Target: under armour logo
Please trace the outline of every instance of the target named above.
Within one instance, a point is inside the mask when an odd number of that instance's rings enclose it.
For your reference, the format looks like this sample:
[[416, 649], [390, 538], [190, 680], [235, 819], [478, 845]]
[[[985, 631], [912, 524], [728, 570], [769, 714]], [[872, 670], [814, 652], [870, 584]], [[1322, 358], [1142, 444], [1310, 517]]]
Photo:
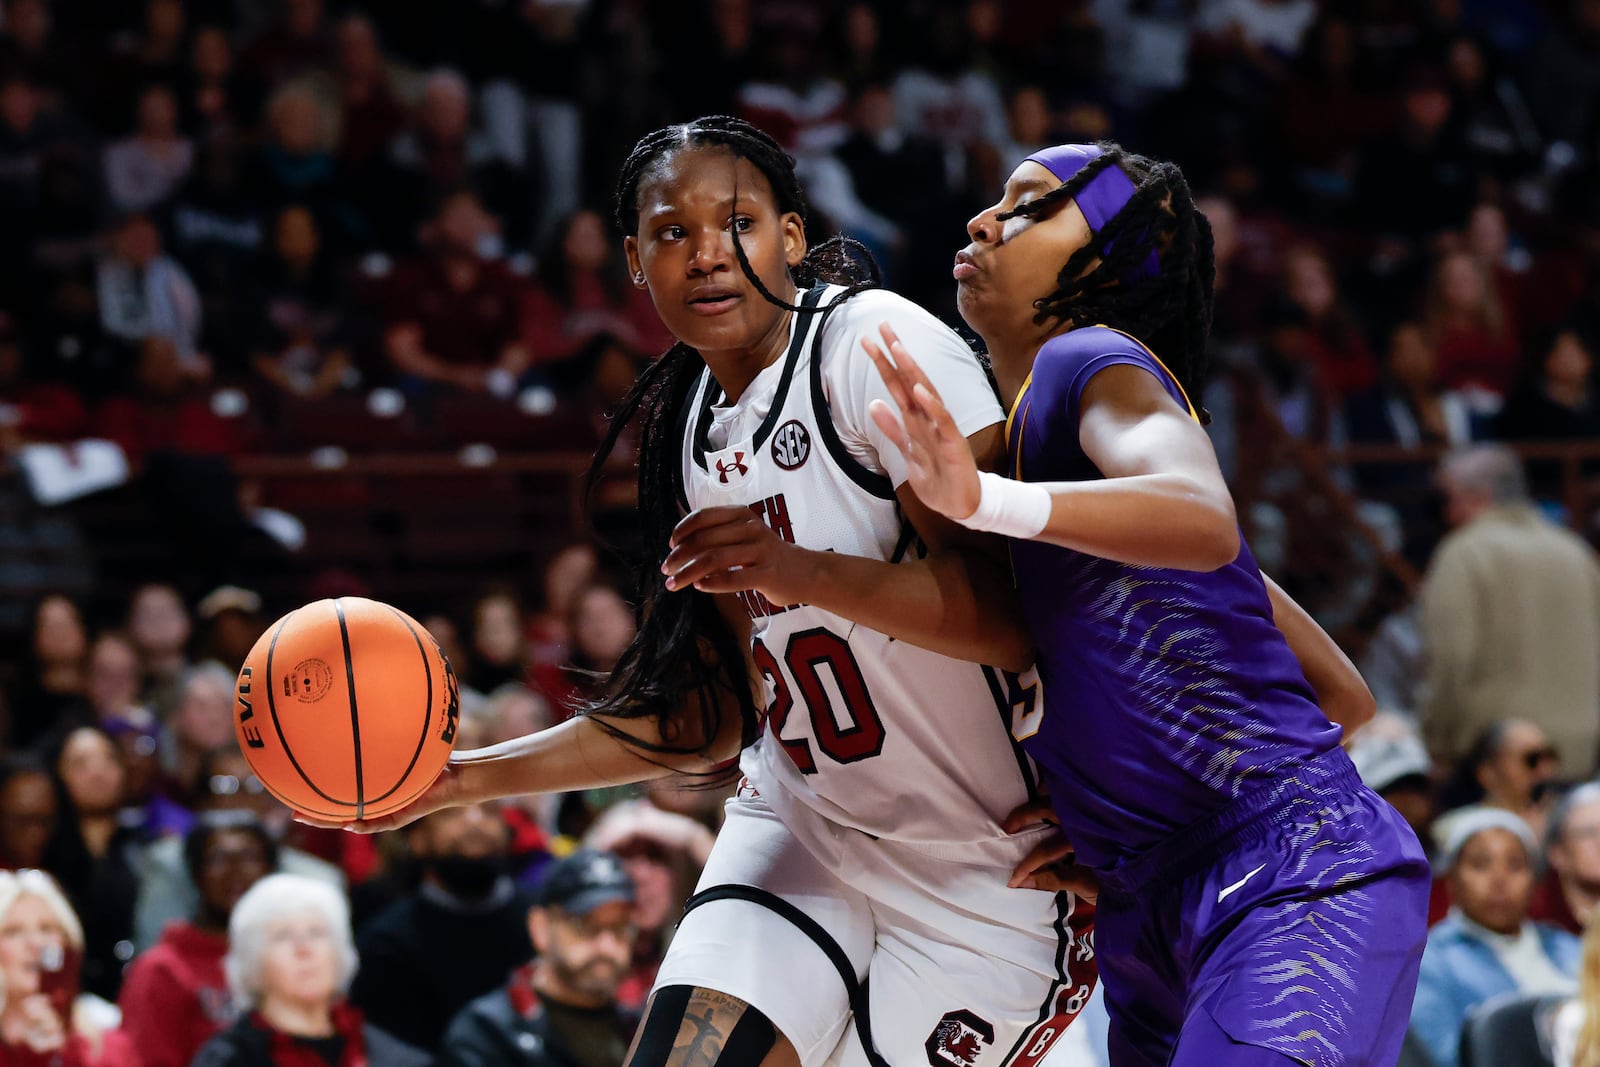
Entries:
[[720, 484], [727, 485], [729, 481], [729, 476], [735, 469], [741, 477], [748, 475], [748, 468], [744, 461], [745, 454], [742, 450], [734, 453], [731, 465], [723, 459], [717, 459], [715, 465], [719, 475]]

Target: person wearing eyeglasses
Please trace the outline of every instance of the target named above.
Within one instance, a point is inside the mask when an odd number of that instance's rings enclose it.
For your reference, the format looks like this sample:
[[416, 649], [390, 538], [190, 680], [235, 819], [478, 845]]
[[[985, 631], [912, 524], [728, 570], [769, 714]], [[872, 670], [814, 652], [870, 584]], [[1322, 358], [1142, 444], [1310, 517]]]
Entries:
[[218, 810], [203, 813], [184, 839], [184, 859], [193, 884], [198, 888], [199, 908], [193, 920], [169, 923], [157, 944], [136, 956], [128, 969], [119, 998], [126, 1030], [139, 1048], [144, 1067], [187, 1067], [200, 1046], [234, 1020], [234, 1012], [224, 972], [228, 924], [233, 910], [246, 891], [277, 868], [278, 848], [256, 816], [248, 811]]
[[[276, 870], [306, 876], [343, 890], [345, 878], [339, 868], [317, 857], [283, 844], [283, 834], [290, 824], [288, 811], [267, 792], [238, 748], [232, 747], [208, 753], [200, 765], [197, 814], [214, 811], [246, 811], [256, 816], [278, 847]], [[197, 917], [201, 902], [198, 890], [186, 867], [182, 837], [168, 837], [146, 846], [134, 914], [134, 942], [141, 950], [156, 945], [168, 923], [193, 920]]]
[[1545, 731], [1538, 724], [1522, 718], [1506, 718], [1490, 724], [1480, 732], [1444, 794], [1443, 805], [1446, 811], [1435, 824], [1437, 840], [1448, 839], [1456, 821], [1485, 808], [1509, 811], [1521, 817], [1538, 838], [1544, 835], [1550, 809], [1554, 805], [1563, 768], [1559, 752]]

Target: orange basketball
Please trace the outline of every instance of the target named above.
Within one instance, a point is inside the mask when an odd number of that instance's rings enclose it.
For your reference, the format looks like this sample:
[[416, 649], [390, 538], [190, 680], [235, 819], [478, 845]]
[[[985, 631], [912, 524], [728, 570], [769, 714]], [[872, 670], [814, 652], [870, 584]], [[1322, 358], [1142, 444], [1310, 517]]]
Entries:
[[291, 809], [321, 819], [347, 821], [384, 815], [406, 806], [436, 779], [452, 752], [459, 716], [458, 685], [448, 662], [430, 633], [409, 616], [386, 604], [354, 596], [314, 602], [290, 612], [271, 626], [251, 650], [237, 680], [235, 731], [247, 759], [267, 789]]

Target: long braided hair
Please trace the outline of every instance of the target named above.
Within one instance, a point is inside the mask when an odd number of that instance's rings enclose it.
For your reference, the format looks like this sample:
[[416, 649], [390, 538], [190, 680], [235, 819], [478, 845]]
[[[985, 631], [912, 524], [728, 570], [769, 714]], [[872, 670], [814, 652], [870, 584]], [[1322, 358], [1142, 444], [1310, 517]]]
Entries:
[[[1149, 346], [1168, 366], [1197, 407], [1207, 372], [1207, 345], [1214, 300], [1215, 265], [1212, 231], [1178, 166], [1131, 153], [1112, 142], [1100, 142], [1101, 153], [1060, 186], [1011, 211], [998, 214], [997, 221], [1046, 215], [1077, 195], [1107, 167], [1120, 166], [1136, 187], [1129, 201], [1095, 233], [1094, 240], [1070, 256], [1057, 275], [1057, 289], [1034, 303], [1036, 324], [1062, 319], [1078, 326], [1103, 324], [1130, 334]], [[1153, 250], [1158, 255], [1159, 271], [1152, 279], [1141, 268]], [[1201, 411], [1202, 421], [1209, 422], [1209, 415]]]
[[[631, 566], [641, 598], [638, 634], [615, 667], [608, 693], [585, 710], [604, 729], [648, 755], [700, 755], [722, 729], [723, 706], [732, 696], [745, 725], [745, 742], [751, 741], [759, 715], [752, 698], [745, 651], [721, 615], [712, 596], [692, 588], [667, 592], [660, 569], [680, 515], [682, 447], [676, 424], [704, 365], [697, 350], [680, 341], [643, 372], [614, 416], [588, 474], [592, 489], [626, 427], [639, 422], [638, 501], [642, 537]], [[771, 184], [780, 213], [796, 213], [806, 225], [810, 211], [794, 170], [794, 161], [769, 135], [739, 118], [711, 116], [657, 130], [640, 140], [623, 165], [614, 195], [615, 222], [624, 234], [638, 234], [640, 191], [672, 155], [685, 150], [716, 146], [750, 162]], [[835, 237], [811, 248], [790, 274], [802, 290], [824, 282], [848, 286], [845, 296], [881, 284], [878, 268], [867, 249], [849, 238]], [[743, 274], [765, 300], [794, 313], [812, 313], [823, 309], [800, 308], [771, 292], [756, 275], [733, 227], [734, 251]], [[662, 743], [645, 742], [606, 720], [654, 718], [659, 725]], [[698, 722], [680, 718], [685, 702], [698, 710]]]

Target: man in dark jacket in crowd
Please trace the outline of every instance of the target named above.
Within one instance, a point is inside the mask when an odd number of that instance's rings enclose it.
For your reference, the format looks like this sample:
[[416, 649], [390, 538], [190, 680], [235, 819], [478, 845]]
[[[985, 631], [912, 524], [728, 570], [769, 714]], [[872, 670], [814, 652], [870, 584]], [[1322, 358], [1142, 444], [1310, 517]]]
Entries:
[[440, 1051], [439, 1067], [618, 1067], [624, 1059], [635, 1021], [619, 1009], [615, 991], [628, 972], [635, 935], [633, 886], [619, 859], [608, 853], [582, 850], [553, 865], [541, 884], [536, 904], [528, 912], [528, 930], [539, 955], [534, 962], [513, 972], [508, 986], [472, 1001], [450, 1024]]

